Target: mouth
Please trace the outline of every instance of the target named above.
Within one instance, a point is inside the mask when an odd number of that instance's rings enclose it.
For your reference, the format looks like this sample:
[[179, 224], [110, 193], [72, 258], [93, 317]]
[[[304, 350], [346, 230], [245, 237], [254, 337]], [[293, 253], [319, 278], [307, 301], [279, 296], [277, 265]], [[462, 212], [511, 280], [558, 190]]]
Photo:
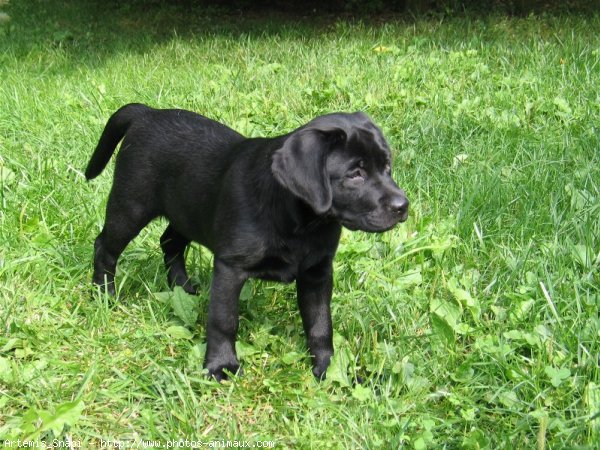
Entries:
[[406, 222], [408, 214], [405, 214], [401, 216], [397, 216], [390, 220], [374, 220], [364, 216], [360, 217], [358, 221], [342, 220], [339, 222], [346, 228], [352, 231], [358, 230], [367, 232], [378, 233], [388, 231], [392, 229], [400, 222]]

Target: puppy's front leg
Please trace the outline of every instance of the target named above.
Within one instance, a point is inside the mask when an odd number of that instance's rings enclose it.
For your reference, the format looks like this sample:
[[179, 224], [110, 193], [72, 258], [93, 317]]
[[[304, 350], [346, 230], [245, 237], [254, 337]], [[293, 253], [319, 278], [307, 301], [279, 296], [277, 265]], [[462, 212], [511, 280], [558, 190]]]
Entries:
[[238, 304], [240, 292], [246, 279], [245, 274], [233, 268], [217, 258], [215, 258], [208, 311], [208, 318], [206, 330], [207, 336], [207, 346], [204, 367], [208, 369], [209, 375], [220, 381], [227, 378], [224, 368], [234, 374], [239, 370], [239, 364], [235, 350], [235, 341], [239, 323]]
[[324, 379], [326, 371], [330, 363], [330, 359], [333, 354], [333, 334], [330, 305], [332, 295], [333, 277], [332, 261], [328, 260], [300, 274], [297, 280], [297, 288], [298, 302], [309, 349], [313, 364], [313, 374], [319, 379]]

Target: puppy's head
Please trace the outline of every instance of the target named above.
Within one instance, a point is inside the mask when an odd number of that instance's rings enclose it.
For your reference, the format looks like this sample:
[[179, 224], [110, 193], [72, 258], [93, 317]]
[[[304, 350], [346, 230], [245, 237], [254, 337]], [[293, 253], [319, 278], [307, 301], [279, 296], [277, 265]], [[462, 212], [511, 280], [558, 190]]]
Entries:
[[403, 190], [399, 188], [391, 177], [391, 151], [381, 132], [364, 113], [336, 113], [319, 117], [287, 136], [282, 145], [273, 155], [272, 172], [279, 183], [305, 202], [319, 215], [328, 214], [350, 229], [374, 232], [384, 231], [407, 219], [409, 203]]

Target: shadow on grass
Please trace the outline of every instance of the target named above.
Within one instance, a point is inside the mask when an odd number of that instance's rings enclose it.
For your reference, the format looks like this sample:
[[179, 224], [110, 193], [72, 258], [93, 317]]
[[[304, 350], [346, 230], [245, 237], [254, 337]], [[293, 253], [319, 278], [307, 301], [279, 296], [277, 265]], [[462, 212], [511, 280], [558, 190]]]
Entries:
[[112, 54], [124, 51], [142, 53], [154, 46], [167, 42], [175, 36], [185, 39], [199, 39], [217, 36], [234, 39], [283, 34], [287, 36], [301, 39], [309, 35], [319, 34], [338, 19], [341, 15], [328, 14], [312, 16], [274, 10], [260, 10], [249, 13], [243, 12], [239, 9], [212, 6], [188, 0], [183, 2], [150, 0], [129, 2], [88, 0], [65, 2], [53, 0], [32, 0], [25, 2], [14, 2], [7, 11], [11, 17], [10, 23], [5, 26], [4, 34], [0, 33], [0, 42], [5, 41], [3, 47], [18, 57], [23, 57], [38, 49], [58, 48], [66, 53], [75, 63], [94, 65], [100, 63]]
[[[197, 39], [218, 37], [234, 40], [257, 38], [264, 36], [283, 36], [294, 39], [319, 39], [325, 33], [338, 38], [335, 24], [340, 21], [362, 24], [365, 28], [376, 30], [386, 23], [401, 22], [412, 27], [416, 21], [424, 19], [443, 21], [446, 14], [464, 16], [471, 20], [485, 20], [487, 16], [502, 14], [499, 10], [479, 10], [475, 11], [427, 9], [420, 13], [388, 9], [370, 14], [367, 6], [354, 7], [352, 12], [345, 11], [341, 1], [319, 5], [317, 1], [294, 3], [284, 6], [276, 1], [252, 2], [252, 8], [241, 8], [246, 2], [175, 0], [110, 0], [105, 2], [98, 0], [64, 1], [51, 0], [30, 0], [11, 4], [7, 11], [13, 19], [0, 30], [0, 41], [2, 47], [18, 57], [23, 57], [38, 49], [58, 48], [76, 66], [80, 64], [96, 66], [115, 53], [145, 53], [153, 47], [170, 41], [175, 36], [185, 39]], [[565, 15], [565, 9], [550, 9], [543, 14]], [[453, 31], [469, 33], [457, 26]], [[572, 13], [582, 12], [575, 8]]]

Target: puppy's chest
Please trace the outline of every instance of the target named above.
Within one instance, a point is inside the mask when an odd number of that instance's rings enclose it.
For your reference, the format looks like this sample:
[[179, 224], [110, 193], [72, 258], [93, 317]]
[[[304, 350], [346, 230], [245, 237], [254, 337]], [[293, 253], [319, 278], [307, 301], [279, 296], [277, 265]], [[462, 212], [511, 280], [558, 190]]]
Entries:
[[302, 270], [304, 270], [321, 261], [328, 253], [321, 245], [321, 249], [312, 242], [301, 242], [281, 242], [266, 250], [259, 260], [251, 266], [248, 270], [250, 277], [267, 280], [284, 282], [288, 283], [294, 281]]

